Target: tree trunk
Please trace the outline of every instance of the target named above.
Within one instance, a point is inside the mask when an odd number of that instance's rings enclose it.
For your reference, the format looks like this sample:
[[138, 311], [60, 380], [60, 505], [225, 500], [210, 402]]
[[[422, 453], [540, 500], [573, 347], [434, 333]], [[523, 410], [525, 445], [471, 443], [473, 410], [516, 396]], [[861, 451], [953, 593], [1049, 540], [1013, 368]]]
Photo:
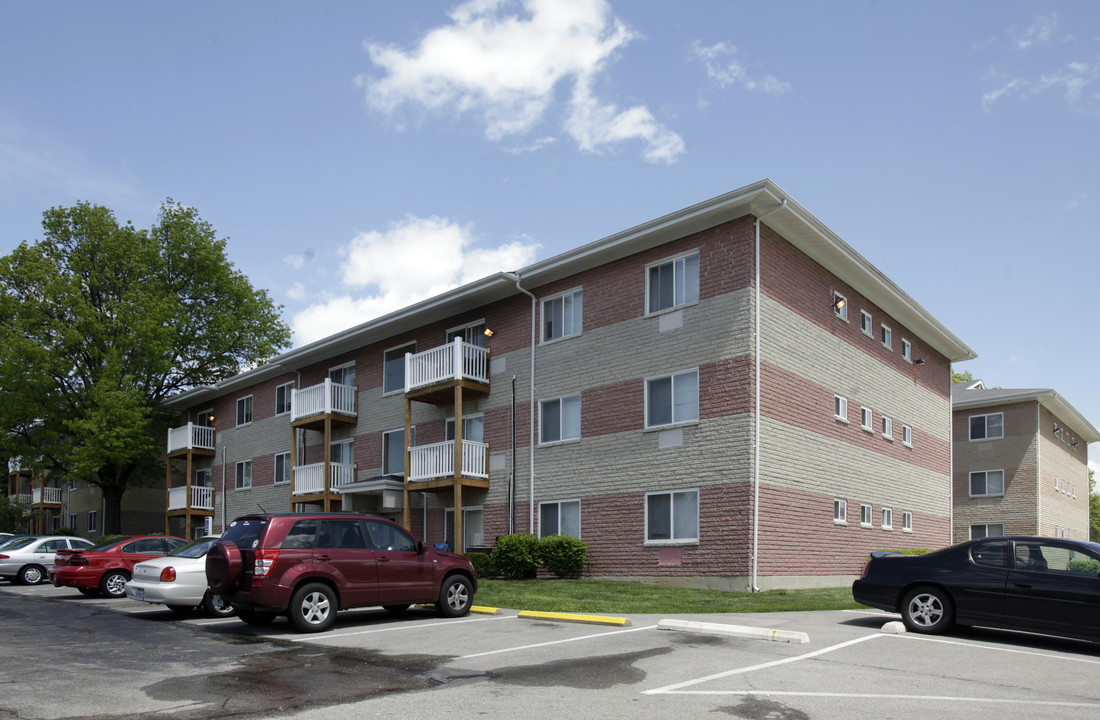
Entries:
[[127, 487], [112, 484], [101, 486], [104, 502], [103, 535], [122, 534], [122, 524], [121, 501]]

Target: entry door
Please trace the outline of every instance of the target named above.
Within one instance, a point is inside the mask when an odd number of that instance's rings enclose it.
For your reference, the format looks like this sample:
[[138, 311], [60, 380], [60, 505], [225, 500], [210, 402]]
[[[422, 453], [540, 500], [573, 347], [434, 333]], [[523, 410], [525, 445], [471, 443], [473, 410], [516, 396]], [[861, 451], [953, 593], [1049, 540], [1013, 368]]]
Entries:
[[367, 519], [365, 523], [374, 546], [374, 555], [378, 564], [379, 605], [428, 602], [436, 602], [438, 589], [435, 582], [435, 563], [425, 554], [418, 552], [418, 542], [396, 525]]

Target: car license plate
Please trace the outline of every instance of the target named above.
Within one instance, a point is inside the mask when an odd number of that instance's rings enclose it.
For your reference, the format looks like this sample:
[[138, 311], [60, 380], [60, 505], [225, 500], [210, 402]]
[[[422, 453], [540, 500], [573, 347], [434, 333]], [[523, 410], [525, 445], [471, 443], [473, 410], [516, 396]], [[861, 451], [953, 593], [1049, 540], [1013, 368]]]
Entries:
[[130, 596], [135, 600], [144, 601], [144, 588], [132, 588], [131, 591], [132, 595]]

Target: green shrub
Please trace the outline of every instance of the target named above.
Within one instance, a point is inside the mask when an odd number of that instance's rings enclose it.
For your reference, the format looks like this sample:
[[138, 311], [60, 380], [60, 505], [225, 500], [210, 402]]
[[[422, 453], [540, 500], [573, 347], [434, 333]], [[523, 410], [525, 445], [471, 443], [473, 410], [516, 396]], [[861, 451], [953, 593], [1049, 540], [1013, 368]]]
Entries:
[[587, 543], [573, 536], [567, 535], [553, 535], [540, 539], [538, 548], [541, 564], [557, 577], [575, 577], [579, 576], [586, 562], [588, 547]]
[[483, 552], [470, 552], [465, 555], [472, 563], [476, 574], [478, 578], [482, 578], [489, 577], [496, 572], [493, 566], [490, 554]]
[[500, 535], [490, 554], [490, 559], [497, 572], [506, 577], [516, 579], [530, 578], [535, 576], [539, 562], [539, 540], [534, 535], [526, 534]]
[[1100, 561], [1089, 558], [1074, 558], [1069, 561], [1067, 569], [1072, 572], [1084, 574], [1096, 574], [1100, 573]]

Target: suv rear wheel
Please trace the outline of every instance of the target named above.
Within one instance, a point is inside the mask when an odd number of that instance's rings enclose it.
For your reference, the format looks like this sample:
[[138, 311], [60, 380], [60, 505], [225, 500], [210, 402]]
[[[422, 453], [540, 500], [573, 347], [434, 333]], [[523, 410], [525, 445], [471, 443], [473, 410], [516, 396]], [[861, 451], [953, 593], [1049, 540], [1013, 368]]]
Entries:
[[438, 614], [444, 617], [458, 617], [468, 613], [472, 602], [472, 595], [470, 583], [463, 575], [450, 575], [441, 586], [439, 599], [436, 605]]
[[298, 630], [302, 632], [318, 632], [326, 630], [334, 623], [337, 610], [337, 603], [334, 591], [326, 585], [319, 583], [310, 583], [299, 588], [292, 597], [288, 611], [288, 617]]

